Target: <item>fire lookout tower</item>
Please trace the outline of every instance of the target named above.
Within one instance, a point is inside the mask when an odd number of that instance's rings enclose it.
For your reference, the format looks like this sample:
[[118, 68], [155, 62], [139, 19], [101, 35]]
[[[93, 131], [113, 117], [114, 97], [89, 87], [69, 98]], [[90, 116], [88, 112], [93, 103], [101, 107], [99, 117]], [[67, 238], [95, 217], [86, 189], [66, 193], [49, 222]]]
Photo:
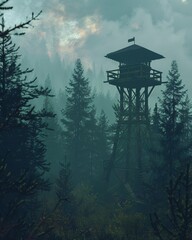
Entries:
[[125, 176], [126, 181], [128, 181], [128, 168], [130, 167], [129, 154], [129, 145], [131, 134], [134, 127], [136, 134], [136, 152], [137, 168], [142, 168], [142, 158], [141, 129], [143, 125], [147, 126], [149, 123], [149, 111], [148, 100], [154, 88], [162, 84], [162, 72], [154, 69], [151, 66], [151, 61], [161, 59], [165, 58], [161, 55], [145, 48], [134, 43], [134, 44], [114, 52], [110, 53], [104, 56], [119, 63], [118, 69], [112, 70], [107, 71], [107, 80], [106, 82], [117, 87], [120, 96], [119, 105], [119, 115], [116, 128], [116, 134], [114, 138], [114, 143], [112, 151], [111, 157], [108, 162], [106, 168], [106, 176], [108, 180], [112, 170], [115, 166], [117, 155], [117, 151], [120, 134], [122, 126], [127, 126], [127, 131], [126, 136], [127, 140], [126, 152], [125, 156], [126, 160], [124, 166], [125, 170], [127, 169]]

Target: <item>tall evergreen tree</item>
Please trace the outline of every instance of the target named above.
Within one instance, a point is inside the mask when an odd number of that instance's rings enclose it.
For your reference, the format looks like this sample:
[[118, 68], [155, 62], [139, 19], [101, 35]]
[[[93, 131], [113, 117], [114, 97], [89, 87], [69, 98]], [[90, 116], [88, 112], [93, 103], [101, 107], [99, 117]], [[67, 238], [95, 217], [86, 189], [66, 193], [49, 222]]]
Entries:
[[87, 146], [90, 145], [89, 138], [90, 122], [93, 117], [93, 98], [89, 84], [89, 80], [84, 77], [84, 70], [80, 59], [77, 59], [72, 77], [66, 90], [67, 97], [66, 98], [66, 105], [63, 111], [63, 117], [62, 122], [64, 126], [65, 144], [66, 153], [69, 160], [71, 164], [72, 177], [81, 180], [85, 180], [89, 176], [91, 171], [90, 160], [90, 152], [87, 151]]
[[181, 140], [184, 146], [185, 146], [186, 152], [186, 158], [188, 158], [188, 156], [191, 156], [192, 150], [192, 105], [190, 101], [188, 94], [182, 104], [181, 113], [180, 119], [182, 124], [182, 138]]
[[[179, 73], [178, 68], [176, 61], [172, 61], [171, 68], [168, 74], [166, 87], [164, 91], [162, 91], [162, 97], [159, 101], [159, 110], [155, 107], [153, 118], [153, 126], [152, 131], [154, 139], [152, 148], [153, 160], [151, 164], [151, 190], [150, 198], [153, 203], [153, 208], [164, 209], [166, 212], [167, 204], [166, 196], [162, 193], [168, 185], [172, 192], [173, 190], [173, 183], [178, 177], [183, 170], [186, 169], [186, 165], [189, 161], [190, 151], [190, 141], [187, 135], [186, 129], [190, 126], [190, 108], [189, 103], [187, 99], [186, 92]], [[185, 139], [188, 138], [188, 141]]]
[[172, 178], [174, 173], [176, 169], [180, 164], [183, 157], [183, 147], [181, 142], [183, 125], [181, 118], [182, 110], [182, 105], [184, 101], [186, 94], [186, 90], [185, 90], [181, 80], [176, 61], [172, 61], [171, 68], [168, 74], [167, 79], [168, 81], [166, 85], [166, 89], [162, 93], [162, 99], [160, 99], [160, 126], [162, 137], [161, 145], [163, 153], [164, 164], [167, 166], [170, 179]]
[[[33, 205], [39, 191], [47, 188], [47, 182], [44, 180], [43, 173], [49, 169], [44, 158], [45, 150], [45, 146], [42, 140], [42, 130], [45, 126], [42, 117], [48, 114], [44, 111], [38, 113], [32, 103], [33, 100], [38, 98], [42, 95], [49, 95], [50, 90], [37, 87], [35, 83], [36, 79], [28, 80], [27, 75], [33, 71], [31, 69], [22, 70], [19, 60], [18, 48], [12, 42], [11, 35], [12, 31], [29, 26], [30, 22], [38, 17], [33, 14], [31, 19], [25, 23], [16, 25], [12, 28], [6, 28], [3, 16], [2, 17], [0, 36], [0, 165], [1, 172], [0, 177], [0, 237], [2, 240], [7, 239], [22, 239], [26, 237], [30, 230], [29, 218], [31, 218]], [[0, 8], [8, 9], [3, 5], [9, 1], [4, 1], [0, 4]]]
[[104, 111], [102, 110], [98, 120], [97, 142], [98, 159], [98, 163], [97, 165], [100, 172], [100, 174], [102, 170], [103, 172], [103, 167], [106, 160], [108, 160], [110, 153], [111, 143], [109, 137], [110, 139], [109, 128], [109, 123]]
[[90, 114], [89, 120], [88, 120], [86, 125], [87, 131], [86, 135], [87, 135], [84, 149], [87, 154], [87, 158], [88, 162], [86, 169], [87, 167], [87, 173], [92, 181], [95, 176], [96, 178], [97, 173], [96, 172], [98, 156], [97, 139], [97, 132], [98, 130], [96, 116], [96, 110], [94, 106], [93, 105]]

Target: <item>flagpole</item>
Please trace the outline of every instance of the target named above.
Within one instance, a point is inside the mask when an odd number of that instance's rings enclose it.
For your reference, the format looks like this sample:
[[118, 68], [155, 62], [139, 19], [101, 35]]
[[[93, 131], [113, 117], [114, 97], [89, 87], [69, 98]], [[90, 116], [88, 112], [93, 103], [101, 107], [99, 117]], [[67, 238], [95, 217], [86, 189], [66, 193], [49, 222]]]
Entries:
[[133, 42], [134, 42], [135, 45], [135, 37], [131, 37], [133, 38], [128, 39], [128, 43]]

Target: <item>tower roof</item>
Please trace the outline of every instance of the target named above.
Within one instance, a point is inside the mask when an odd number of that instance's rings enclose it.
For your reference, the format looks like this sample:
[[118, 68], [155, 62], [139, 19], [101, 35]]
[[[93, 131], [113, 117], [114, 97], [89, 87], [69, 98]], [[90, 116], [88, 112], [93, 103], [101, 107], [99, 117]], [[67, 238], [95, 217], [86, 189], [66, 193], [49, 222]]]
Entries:
[[132, 45], [110, 53], [105, 56], [106, 57], [110, 59], [114, 60], [121, 63], [129, 64], [133, 64], [145, 62], [150, 62], [150, 61], [164, 58], [165, 57], [161, 55], [145, 48], [135, 44]]

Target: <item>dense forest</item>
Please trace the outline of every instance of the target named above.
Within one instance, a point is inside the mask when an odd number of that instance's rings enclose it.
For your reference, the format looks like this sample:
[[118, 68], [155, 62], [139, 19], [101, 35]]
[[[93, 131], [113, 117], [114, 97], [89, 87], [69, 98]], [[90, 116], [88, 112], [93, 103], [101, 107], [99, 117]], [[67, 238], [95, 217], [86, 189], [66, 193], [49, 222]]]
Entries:
[[[163, 240], [190, 240], [192, 232], [192, 171], [191, 167], [192, 147], [192, 108], [187, 91], [181, 79], [177, 62], [172, 60], [164, 89], [155, 106], [149, 113], [149, 124], [140, 126], [141, 137], [140, 146], [142, 164], [137, 162], [138, 141], [136, 131], [137, 125], [132, 126], [132, 135], [128, 126], [118, 129], [120, 118], [120, 108], [118, 99], [96, 92], [89, 81], [92, 76], [92, 71], [85, 72], [85, 67], [79, 58], [75, 61], [64, 90], [54, 94], [49, 74], [45, 80], [44, 86], [40, 86], [38, 79], [33, 77], [33, 69], [23, 67], [19, 48], [14, 42], [14, 37], [23, 37], [25, 31], [38, 20], [41, 12], [31, 15], [25, 22], [7, 27], [4, 12], [12, 10], [8, 0], [0, 2], [0, 12], [1, 16], [0, 31], [0, 240], [22, 240], [42, 239], [58, 240], [67, 239], [134, 240], [158, 239]], [[110, 161], [117, 138], [119, 142], [114, 163]], [[102, 78], [104, 73], [102, 71], [97, 75]], [[129, 157], [129, 165], [126, 165], [126, 157]], [[126, 150], [129, 142], [129, 151]]]

